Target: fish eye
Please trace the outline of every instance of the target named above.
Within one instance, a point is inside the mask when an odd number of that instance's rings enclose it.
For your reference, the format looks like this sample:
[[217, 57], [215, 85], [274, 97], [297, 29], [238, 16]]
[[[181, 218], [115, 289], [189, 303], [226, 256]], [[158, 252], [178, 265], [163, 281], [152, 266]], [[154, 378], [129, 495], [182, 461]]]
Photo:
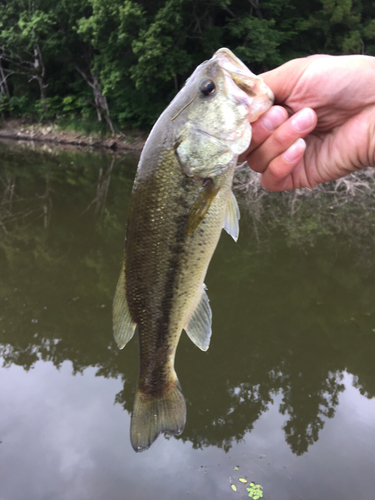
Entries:
[[208, 96], [214, 94], [216, 90], [216, 86], [214, 82], [212, 80], [208, 79], [202, 82], [200, 86], [200, 91], [204, 96]]

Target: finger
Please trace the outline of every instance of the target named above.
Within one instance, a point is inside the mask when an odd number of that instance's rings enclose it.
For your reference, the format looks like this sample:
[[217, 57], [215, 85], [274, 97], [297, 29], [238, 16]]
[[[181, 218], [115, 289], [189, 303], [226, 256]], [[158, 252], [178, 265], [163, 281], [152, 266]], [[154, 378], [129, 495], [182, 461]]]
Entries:
[[279, 106], [273, 106], [255, 122], [251, 123], [252, 129], [252, 137], [250, 145], [247, 151], [241, 154], [238, 161], [245, 161], [250, 152], [257, 148], [261, 144], [288, 118], [288, 113], [283, 107]]
[[258, 172], [264, 172], [273, 159], [277, 157], [283, 153], [300, 138], [304, 137], [308, 134], [315, 128], [317, 121], [316, 113], [310, 108], [305, 108], [294, 115], [277, 128], [275, 132], [270, 135], [260, 146], [248, 155], [247, 160], [251, 168]]
[[306, 148], [306, 142], [301, 138], [299, 138], [282, 154], [273, 159], [263, 174], [261, 179], [261, 183], [265, 189], [272, 191], [279, 191], [293, 189], [300, 186], [295, 185], [294, 179], [293, 175], [297, 167], [301, 166], [301, 162]]

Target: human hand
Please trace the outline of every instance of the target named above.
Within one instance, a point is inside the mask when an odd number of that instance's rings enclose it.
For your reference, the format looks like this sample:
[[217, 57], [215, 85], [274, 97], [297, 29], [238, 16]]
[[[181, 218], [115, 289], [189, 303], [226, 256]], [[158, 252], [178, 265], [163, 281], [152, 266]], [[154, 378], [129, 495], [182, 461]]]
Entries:
[[375, 166], [375, 58], [367, 56], [335, 56], [317, 55], [291, 61], [261, 76], [274, 93], [276, 105], [252, 124], [253, 136], [250, 147], [247, 152], [241, 155], [240, 160], [247, 160], [252, 169], [262, 173], [261, 183], [267, 189], [276, 191], [307, 187], [311, 188], [322, 182], [337, 179], [366, 166]]

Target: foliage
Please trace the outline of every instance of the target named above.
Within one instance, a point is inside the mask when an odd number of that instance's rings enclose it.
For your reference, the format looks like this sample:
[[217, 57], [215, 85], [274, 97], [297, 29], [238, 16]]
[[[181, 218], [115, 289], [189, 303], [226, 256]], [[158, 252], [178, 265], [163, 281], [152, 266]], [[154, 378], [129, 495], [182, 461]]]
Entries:
[[178, 90], [195, 67], [221, 46], [228, 46], [256, 72], [267, 70], [291, 58], [322, 52], [334, 54], [361, 53], [375, 55], [375, 4], [356, 0], [321, 0], [305, 1], [289, 0], [251, 1], [233, 0], [141, 0], [63, 0], [57, 3], [50, 0], [0, 0], [0, 112], [2, 116], [26, 116], [42, 119], [74, 114], [79, 118], [105, 120], [109, 127], [149, 127]]
[[[256, 500], [263, 497], [263, 487], [260, 485], [253, 482], [249, 482], [249, 485], [245, 488], [248, 493], [248, 497], [253, 499]], [[239, 478], [238, 481], [244, 485], [247, 485], [248, 483], [247, 479], [243, 478]], [[238, 488], [235, 484], [231, 484], [231, 489], [235, 492], [237, 492]], [[234, 470], [239, 470], [239, 468], [235, 466]]]
[[259, 485], [252, 482], [251, 482], [247, 488], [246, 489], [248, 492], [248, 497], [252, 498], [255, 500], [256, 500], [263, 497], [263, 488]]

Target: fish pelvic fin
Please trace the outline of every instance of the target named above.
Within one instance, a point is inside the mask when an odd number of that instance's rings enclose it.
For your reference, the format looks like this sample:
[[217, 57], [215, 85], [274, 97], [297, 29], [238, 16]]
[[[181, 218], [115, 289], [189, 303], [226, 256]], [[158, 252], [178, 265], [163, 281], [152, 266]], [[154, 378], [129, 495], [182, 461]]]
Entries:
[[205, 290], [206, 288], [204, 284], [201, 296], [197, 306], [192, 315], [185, 329], [186, 333], [195, 345], [203, 351], [207, 351], [209, 347], [212, 331], [211, 327], [212, 319], [212, 314], [207, 294]]
[[176, 377], [172, 387], [165, 391], [161, 396], [153, 397], [142, 393], [139, 388], [136, 391], [130, 430], [133, 449], [137, 452], [141, 452], [148, 449], [158, 436], [162, 432], [173, 435], [180, 435], [184, 430], [186, 418], [186, 404], [179, 381]]
[[123, 349], [133, 336], [136, 328], [136, 323], [132, 320], [126, 297], [125, 278], [125, 265], [124, 263], [117, 283], [115, 294], [113, 301], [112, 317], [113, 323], [113, 332], [114, 338], [120, 350]]

